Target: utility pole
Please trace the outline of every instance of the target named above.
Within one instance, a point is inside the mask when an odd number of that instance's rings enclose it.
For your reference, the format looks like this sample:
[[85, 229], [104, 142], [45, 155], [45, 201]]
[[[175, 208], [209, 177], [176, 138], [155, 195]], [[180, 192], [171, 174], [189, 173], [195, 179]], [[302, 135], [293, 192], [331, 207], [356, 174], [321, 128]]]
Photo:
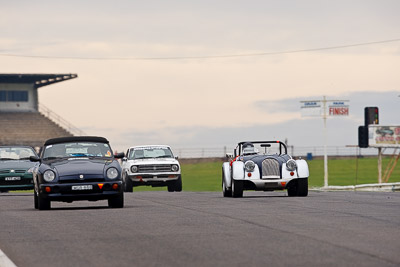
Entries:
[[326, 107], [327, 105], [326, 96], [323, 96], [323, 112], [324, 130], [324, 171], [324, 186], [325, 188], [328, 187], [328, 164], [327, 145], [327, 111]]

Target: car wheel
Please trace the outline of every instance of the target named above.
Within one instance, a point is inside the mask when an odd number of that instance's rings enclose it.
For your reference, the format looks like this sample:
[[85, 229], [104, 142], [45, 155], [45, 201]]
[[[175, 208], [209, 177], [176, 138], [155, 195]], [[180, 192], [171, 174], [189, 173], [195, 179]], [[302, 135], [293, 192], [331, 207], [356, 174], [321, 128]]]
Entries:
[[124, 174], [124, 179], [123, 177], [124, 183], [124, 192], [128, 192], [132, 193], [133, 191], [133, 184], [131, 179]]
[[180, 174], [178, 178], [174, 183], [175, 185], [174, 187], [174, 191], [177, 192], [181, 192], [182, 190], [182, 179]]
[[232, 197], [237, 198], [244, 196], [243, 195], [243, 181], [239, 181], [232, 179]]
[[225, 182], [225, 176], [223, 171], [222, 174], [222, 186], [223, 196], [226, 197], [231, 197], [232, 195], [232, 191], [227, 189]]
[[124, 206], [124, 194], [122, 193], [115, 197], [108, 199], [108, 206], [111, 208], [123, 208]]
[[49, 210], [51, 207], [51, 203], [49, 199], [44, 198], [39, 195], [38, 196], [38, 209], [41, 210]]
[[[293, 185], [289, 186], [287, 190], [289, 198], [290, 197], [298, 196], [297, 195], [297, 182], [295, 186], [293, 186]], [[294, 182], [292, 183], [294, 184]]]
[[174, 192], [175, 190], [175, 183], [171, 182], [168, 182], [167, 187], [168, 192]]
[[38, 209], [38, 197], [36, 192], [34, 189], [34, 208], [37, 209]]
[[308, 178], [304, 179], [304, 178], [302, 179], [298, 179], [297, 188], [297, 196], [299, 196], [304, 197], [308, 195]]

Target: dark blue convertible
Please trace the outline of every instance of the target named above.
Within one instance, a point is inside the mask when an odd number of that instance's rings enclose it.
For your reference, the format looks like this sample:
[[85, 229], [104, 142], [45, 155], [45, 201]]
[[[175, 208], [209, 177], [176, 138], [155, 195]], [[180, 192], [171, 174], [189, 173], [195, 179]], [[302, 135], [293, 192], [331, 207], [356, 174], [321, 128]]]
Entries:
[[78, 200], [87, 200], [91, 201], [104, 200], [108, 200], [108, 206], [112, 208], [122, 208], [124, 204], [122, 180], [121, 179], [121, 167], [115, 158], [124, 158], [124, 153], [114, 155], [107, 139], [100, 137], [83, 136], [79, 137], [67, 137], [50, 139], [45, 142], [40, 158], [33, 156], [29, 160], [40, 163], [33, 169], [34, 191], [34, 205], [36, 209], [43, 210], [50, 209], [51, 205], [51, 201], [57, 201], [70, 202]]

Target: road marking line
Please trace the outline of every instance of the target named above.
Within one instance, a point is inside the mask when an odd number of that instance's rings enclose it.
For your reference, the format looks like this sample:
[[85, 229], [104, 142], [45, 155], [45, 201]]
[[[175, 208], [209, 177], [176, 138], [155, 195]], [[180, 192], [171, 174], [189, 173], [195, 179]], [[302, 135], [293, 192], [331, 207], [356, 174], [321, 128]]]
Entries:
[[16, 265], [5, 255], [1, 249], [0, 250], [0, 267], [16, 267]]

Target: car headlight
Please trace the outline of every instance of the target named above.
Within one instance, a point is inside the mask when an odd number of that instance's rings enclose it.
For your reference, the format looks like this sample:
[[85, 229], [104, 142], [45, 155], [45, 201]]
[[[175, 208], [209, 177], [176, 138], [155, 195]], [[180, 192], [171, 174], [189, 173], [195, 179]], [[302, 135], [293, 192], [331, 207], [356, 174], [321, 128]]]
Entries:
[[248, 172], [253, 172], [255, 168], [255, 163], [253, 161], [249, 160], [250, 161], [246, 161], [245, 164], [245, 170]]
[[116, 168], [112, 167], [108, 169], [106, 173], [107, 177], [110, 179], [114, 179], [118, 177], [118, 172]]
[[171, 167], [171, 169], [173, 172], [177, 172], [179, 170], [179, 166], [175, 164], [174, 163]]
[[51, 170], [46, 170], [43, 174], [43, 179], [47, 182], [52, 182], [55, 178], [55, 173]]
[[293, 171], [297, 168], [297, 164], [295, 160], [291, 159], [287, 161], [286, 166], [287, 170], [289, 171]]
[[131, 172], [136, 173], [134, 172], [138, 172], [138, 166], [131, 166]]

